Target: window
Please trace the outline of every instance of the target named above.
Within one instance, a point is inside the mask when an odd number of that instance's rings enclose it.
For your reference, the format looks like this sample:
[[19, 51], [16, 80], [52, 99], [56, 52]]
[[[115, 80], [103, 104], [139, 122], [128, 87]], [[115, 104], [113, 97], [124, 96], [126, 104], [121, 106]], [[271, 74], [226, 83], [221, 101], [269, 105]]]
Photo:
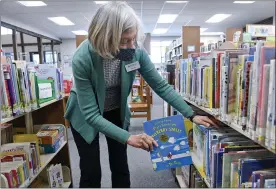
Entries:
[[165, 61], [165, 56], [166, 48], [171, 42], [172, 41], [167, 42], [169, 41], [152, 41], [151, 44], [151, 61], [154, 63], [164, 63]]
[[[45, 63], [48, 64], [53, 64], [53, 58], [52, 51], [44, 51], [44, 55]], [[55, 61], [54, 64], [58, 63], [57, 62], [57, 53], [58, 52], [54, 51], [54, 57]]]

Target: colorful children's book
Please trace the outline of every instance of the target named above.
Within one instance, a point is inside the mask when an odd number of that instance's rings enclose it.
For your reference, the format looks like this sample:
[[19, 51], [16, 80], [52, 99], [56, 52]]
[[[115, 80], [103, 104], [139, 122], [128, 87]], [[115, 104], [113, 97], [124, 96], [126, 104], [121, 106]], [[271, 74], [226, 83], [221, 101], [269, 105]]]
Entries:
[[253, 158], [268, 157], [272, 157], [271, 153], [269, 151], [263, 150], [253, 150], [251, 151], [245, 151], [231, 152], [223, 154], [223, 162], [222, 187], [225, 188], [229, 188], [230, 186], [230, 175], [231, 163], [234, 162], [238, 161], [239, 159], [248, 158]]
[[153, 165], [153, 169], [156, 171], [173, 168], [180, 167], [186, 165], [191, 165], [192, 161], [190, 151], [188, 138], [184, 126], [183, 128], [184, 123], [183, 116], [179, 115], [148, 121], [144, 123], [144, 129], [145, 133], [154, 138], [158, 144], [158, 147], [154, 147], [153, 151], [151, 151], [151, 158]]
[[253, 171], [254, 171], [271, 168], [272, 167], [276, 167], [275, 157], [271, 158], [259, 159], [240, 159], [239, 162], [239, 166], [240, 184], [241, 187], [241, 184], [246, 182], [250, 182], [251, 176]]

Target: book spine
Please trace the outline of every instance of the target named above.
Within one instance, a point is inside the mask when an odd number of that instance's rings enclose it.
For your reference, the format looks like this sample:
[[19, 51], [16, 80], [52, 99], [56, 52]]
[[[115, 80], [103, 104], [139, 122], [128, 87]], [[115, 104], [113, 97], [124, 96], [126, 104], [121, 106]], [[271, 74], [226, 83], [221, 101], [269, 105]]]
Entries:
[[269, 84], [270, 66], [271, 65], [268, 64], [264, 65], [263, 74], [264, 77], [262, 81], [263, 81], [261, 87], [262, 87], [261, 91], [262, 91], [261, 97], [262, 96], [261, 100], [260, 114], [259, 114], [260, 116], [258, 120], [258, 141], [260, 142], [264, 142], [265, 140], [265, 136], [266, 130], [265, 132], [266, 127], [267, 111], [268, 94]]
[[275, 108], [276, 100], [276, 75], [275, 77], [276, 69], [276, 65], [275, 60], [271, 60], [271, 65], [270, 69], [271, 69], [270, 73], [274, 73], [272, 75], [272, 80], [273, 84], [272, 84], [273, 86], [270, 94], [272, 94], [268, 96], [272, 99], [273, 103], [271, 103], [272, 107], [271, 116], [268, 117], [269, 121], [271, 118], [270, 132], [269, 130], [270, 137], [268, 145], [271, 148], [269, 149], [275, 150], [276, 148], [275, 142], [276, 128], [276, 106]]
[[245, 73], [243, 85], [244, 85], [244, 101], [242, 109], [243, 113], [242, 114], [242, 125], [246, 125], [247, 121], [248, 111], [249, 108], [248, 108], [250, 104], [249, 102], [249, 98], [251, 94], [249, 90], [250, 90], [249, 87], [250, 89], [250, 84], [251, 80], [252, 80], [250, 75], [251, 75], [250, 73], [252, 62], [248, 62], [246, 65], [245, 72], [243, 73]]
[[270, 70], [269, 87], [268, 97], [267, 112], [266, 127], [265, 144], [266, 146], [270, 146], [269, 141], [270, 143], [270, 135], [272, 124], [272, 120], [273, 114], [275, 107], [275, 103], [273, 95], [273, 91], [275, 91], [275, 87], [274, 89], [275, 83], [275, 74], [276, 72], [274, 72], [275, 70], [275, 61], [272, 60], [270, 63]]
[[220, 60], [221, 54], [219, 54], [217, 58], [217, 88], [216, 93], [217, 101], [216, 108], [219, 109], [220, 105], [220, 99], [221, 85], [220, 86], [221, 80], [221, 75], [220, 77], [221, 73], [221, 64]]
[[227, 111], [227, 102], [228, 86], [228, 66], [223, 66], [222, 69], [222, 98], [221, 102], [222, 100], [221, 109], [221, 116], [223, 121], [227, 120], [226, 119]]
[[240, 106], [240, 86], [241, 74], [241, 70], [240, 68], [237, 72], [237, 79], [236, 77], [237, 81], [236, 80], [237, 84], [236, 93], [235, 106], [235, 116], [233, 120], [238, 124], [239, 122]]

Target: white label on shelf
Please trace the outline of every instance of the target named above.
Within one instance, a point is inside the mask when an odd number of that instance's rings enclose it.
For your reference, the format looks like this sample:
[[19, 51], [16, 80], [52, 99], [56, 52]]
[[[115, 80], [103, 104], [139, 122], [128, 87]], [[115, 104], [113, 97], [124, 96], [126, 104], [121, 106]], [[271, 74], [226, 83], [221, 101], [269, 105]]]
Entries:
[[41, 99], [48, 98], [53, 96], [52, 91], [52, 85], [49, 83], [40, 83], [42, 84], [38, 84], [39, 92], [39, 99]]

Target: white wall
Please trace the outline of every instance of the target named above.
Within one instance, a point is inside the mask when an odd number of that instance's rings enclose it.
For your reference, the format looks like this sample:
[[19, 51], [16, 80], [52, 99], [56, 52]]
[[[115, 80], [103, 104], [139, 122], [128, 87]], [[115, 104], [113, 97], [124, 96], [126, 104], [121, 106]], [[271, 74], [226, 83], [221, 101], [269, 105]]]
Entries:
[[206, 45], [212, 43], [218, 43], [216, 42], [221, 41], [223, 40], [219, 37], [221, 36], [202, 36], [200, 37], [200, 41], [202, 44], [203, 42], [205, 46]]
[[63, 38], [62, 43], [60, 46], [61, 57], [61, 61], [63, 64], [65, 60], [66, 61], [67, 58], [71, 59], [76, 50], [76, 40], [74, 39], [64, 39]]

